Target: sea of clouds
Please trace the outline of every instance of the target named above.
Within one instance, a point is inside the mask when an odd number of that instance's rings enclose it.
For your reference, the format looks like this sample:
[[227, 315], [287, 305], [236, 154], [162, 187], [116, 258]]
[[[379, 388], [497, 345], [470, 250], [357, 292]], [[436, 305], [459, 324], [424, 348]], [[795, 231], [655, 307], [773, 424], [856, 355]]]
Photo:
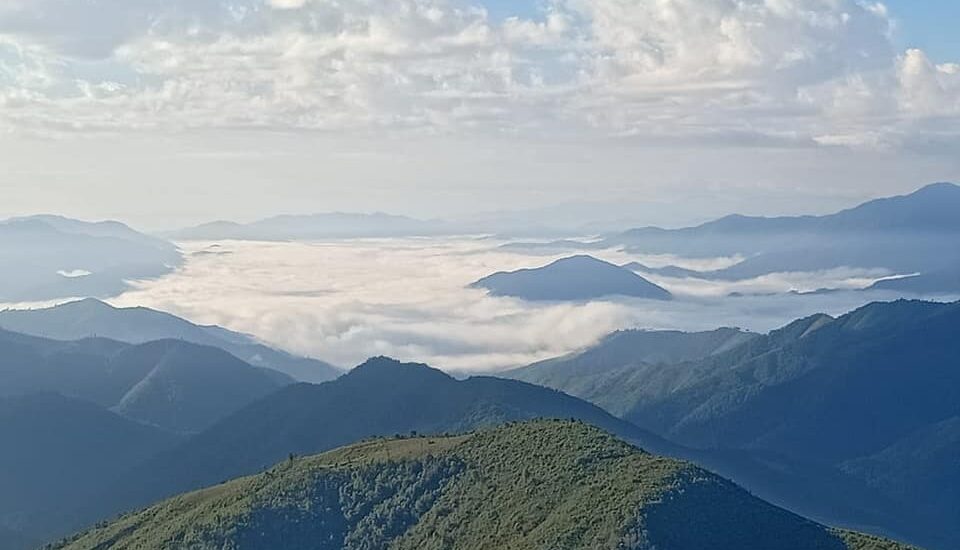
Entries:
[[[180, 243], [189, 259], [180, 271], [158, 280], [137, 282], [134, 289], [110, 301], [119, 306], [144, 306], [164, 310], [203, 324], [215, 324], [254, 335], [273, 345], [349, 368], [376, 354], [422, 362], [453, 371], [470, 372], [500, 370], [567, 353], [588, 346], [610, 332], [625, 328], [707, 330], [723, 326], [736, 326], [755, 331], [767, 331], [804, 316], [820, 312], [838, 315], [871, 301], [894, 298], [890, 293], [852, 291], [801, 295], [788, 291], [812, 291], [823, 287], [859, 289], [886, 274], [846, 269], [817, 273], [777, 274], [735, 283], [663, 278], [656, 279], [678, 297], [671, 302], [616, 298], [582, 303], [528, 303], [517, 299], [488, 296], [484, 290], [467, 288], [475, 280], [497, 271], [540, 266], [564, 255], [546, 256], [499, 248], [504, 242], [486, 238], [409, 238], [320, 242], [262, 242]], [[615, 250], [591, 251], [597, 257], [620, 264], [637, 261], [654, 267], [671, 264], [691, 268], [718, 268], [736, 261], [735, 257], [690, 261], [670, 256], [635, 256]]]

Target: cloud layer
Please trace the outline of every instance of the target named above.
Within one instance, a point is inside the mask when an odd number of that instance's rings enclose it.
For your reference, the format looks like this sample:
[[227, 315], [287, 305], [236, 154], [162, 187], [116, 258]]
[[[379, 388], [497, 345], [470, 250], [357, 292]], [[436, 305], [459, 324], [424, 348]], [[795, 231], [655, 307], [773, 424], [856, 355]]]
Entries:
[[228, 127], [359, 132], [467, 133], [622, 136], [671, 143], [685, 141], [798, 146], [828, 145], [886, 147], [955, 140], [960, 103], [960, 65], [933, 63], [922, 50], [893, 51], [893, 21], [883, 4], [859, 0], [549, 0], [536, 17], [495, 20], [482, 5], [454, 0], [110, 0], [8, 0], [0, 6], [0, 129], [43, 133]]
[[[892, 297], [888, 294], [859, 292], [801, 296], [796, 295], [724, 297], [725, 292], [780, 292], [817, 289], [827, 285], [853, 286], [871, 282], [883, 275], [839, 270], [827, 273], [773, 276], [729, 286], [679, 280], [662, 281], [680, 297], [676, 301], [617, 300], [564, 304], [541, 304], [488, 296], [481, 290], [467, 288], [468, 284], [495, 271], [542, 265], [559, 256], [528, 256], [499, 249], [498, 243], [484, 239], [399, 239], [311, 243], [226, 242], [214, 249], [203, 243], [188, 243], [189, 263], [179, 272], [159, 280], [139, 283], [137, 289], [110, 301], [121, 306], [142, 305], [176, 313], [197, 322], [215, 324], [253, 334], [274, 345], [350, 367], [368, 357], [381, 354], [431, 364], [454, 371], [511, 368], [585, 347], [608, 333], [623, 328], [709, 330], [722, 326], [738, 326], [763, 332], [817, 311], [838, 314], [873, 300]], [[641, 261], [653, 265], [683, 263], [672, 257], [634, 257], [609, 249], [597, 255], [613, 262]], [[719, 258], [710, 264], [722, 265], [728, 262]]]

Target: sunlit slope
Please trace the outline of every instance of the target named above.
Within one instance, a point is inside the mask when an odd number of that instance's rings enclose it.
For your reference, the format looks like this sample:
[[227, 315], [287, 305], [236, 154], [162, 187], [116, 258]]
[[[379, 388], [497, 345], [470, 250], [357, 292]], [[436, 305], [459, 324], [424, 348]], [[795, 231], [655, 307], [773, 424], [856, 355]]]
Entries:
[[613, 548], [679, 550], [767, 548], [861, 550], [906, 548], [892, 543], [831, 530], [758, 500], [733, 484], [686, 463], [645, 453], [599, 430], [577, 422], [537, 421], [514, 424], [459, 437], [398, 439], [363, 443], [310, 458], [292, 458], [263, 473], [172, 499], [61, 543], [60, 549], [244, 549], [469, 549]]

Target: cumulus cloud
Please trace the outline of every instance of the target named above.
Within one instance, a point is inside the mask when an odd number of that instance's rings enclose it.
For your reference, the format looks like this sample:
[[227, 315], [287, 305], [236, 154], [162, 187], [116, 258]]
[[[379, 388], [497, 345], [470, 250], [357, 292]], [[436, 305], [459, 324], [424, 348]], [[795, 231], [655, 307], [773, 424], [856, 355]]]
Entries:
[[491, 18], [482, 4], [439, 0], [345, 0], [337, 3], [306, 0], [92, 0], [11, 0], [0, 9], [0, 120], [10, 129], [44, 130], [221, 127], [360, 131], [560, 133], [635, 136], [663, 140], [721, 140], [782, 145], [895, 145], [905, 137], [928, 129], [916, 120], [956, 115], [959, 94], [956, 65], [931, 63], [920, 50], [896, 53], [891, 46], [892, 20], [883, 4], [858, 0], [669, 0], [550, 0], [536, 17]]
[[[201, 323], [210, 323], [253, 334], [274, 345], [350, 367], [370, 356], [384, 354], [407, 360], [426, 362], [445, 369], [474, 371], [519, 366], [579, 349], [620, 328], [707, 330], [722, 326], [739, 326], [763, 332], [805, 315], [822, 312], [838, 314], [889, 294], [856, 292], [805, 296], [798, 295], [722, 297], [731, 288], [679, 280], [664, 280], [668, 287], [682, 295], [672, 302], [623, 299], [578, 303], [540, 304], [490, 296], [466, 285], [495, 271], [542, 265], [554, 258], [505, 251], [489, 240], [447, 239], [396, 239], [313, 243], [273, 243], [223, 242], [217, 254], [205, 254], [207, 243], [185, 243], [190, 260], [181, 271], [159, 280], [136, 283], [138, 288], [110, 301], [123, 306], [142, 305], [172, 312]], [[737, 290], [783, 292], [796, 288], [819, 288], [836, 280], [851, 281], [866, 274], [840, 272], [772, 277], [739, 286]], [[611, 262], [678, 263], [676, 258], [630, 256], [613, 249], [596, 253]], [[687, 265], [724, 264], [730, 260], [718, 259]]]

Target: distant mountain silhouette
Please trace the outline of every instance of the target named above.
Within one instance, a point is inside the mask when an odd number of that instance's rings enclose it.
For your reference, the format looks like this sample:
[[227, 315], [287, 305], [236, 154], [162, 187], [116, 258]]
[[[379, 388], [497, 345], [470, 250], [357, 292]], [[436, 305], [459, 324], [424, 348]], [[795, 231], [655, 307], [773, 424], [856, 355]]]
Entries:
[[451, 228], [447, 223], [439, 221], [425, 221], [407, 217], [380, 213], [367, 214], [353, 213], [320, 213], [309, 215], [285, 215], [273, 217], [247, 224], [224, 221], [213, 222], [173, 232], [169, 237], [180, 240], [261, 240], [265, 241], [290, 240], [307, 240], [329, 238], [361, 238], [423, 236], [451, 233]]
[[669, 300], [672, 296], [668, 291], [646, 280], [628, 269], [588, 256], [581, 255], [562, 259], [540, 268], [498, 273], [483, 278], [470, 286], [487, 289], [492, 295], [516, 297], [526, 300], [570, 301], [585, 300], [614, 296], [623, 296], [662, 300]]
[[146, 308], [117, 308], [96, 299], [85, 299], [43, 309], [0, 311], [0, 328], [27, 334], [63, 340], [75, 340], [97, 336], [132, 343], [141, 343], [164, 339], [179, 339], [198, 344], [220, 348], [253, 365], [280, 371], [300, 381], [323, 382], [339, 376], [342, 371], [323, 361], [300, 357], [265, 346], [249, 336], [214, 326], [200, 326], [170, 314]]
[[128, 418], [174, 431], [185, 432], [199, 431], [246, 405], [286, 385], [293, 383], [292, 379], [278, 372], [249, 365], [220, 349], [176, 340], [166, 340], [133, 345], [101, 339], [91, 339], [72, 342], [49, 340], [0, 331], [0, 396], [26, 395], [38, 392], [55, 392], [109, 408]]
[[[960, 187], [947, 182], [927, 186], [909, 195], [880, 199], [831, 215], [770, 218], [733, 215], [695, 227], [676, 230], [653, 228], [636, 229], [607, 238], [600, 246], [621, 246], [634, 253], [667, 253], [695, 256], [746, 255], [747, 259], [736, 265], [704, 274], [708, 278], [735, 279], [750, 278], [773, 272], [812, 271], [841, 267], [884, 268], [900, 274], [939, 272], [946, 269], [960, 271], [960, 248], [953, 245], [960, 234]], [[960, 286], [952, 286], [951, 290], [960, 290]]]
[[528, 251], [597, 250], [616, 248], [636, 255], [669, 254], [693, 258], [744, 257], [742, 261], [729, 267], [701, 272], [672, 266], [653, 268], [636, 263], [626, 265], [630, 270], [669, 277], [690, 277], [719, 280], [742, 280], [780, 272], [810, 272], [845, 267], [884, 270], [896, 275], [920, 275], [908, 279], [884, 281], [877, 288], [901, 291], [905, 294], [960, 293], [960, 247], [956, 247], [960, 226], [956, 212], [960, 210], [960, 185], [936, 182], [907, 195], [873, 200], [856, 207], [826, 216], [767, 217], [731, 215], [698, 226], [676, 229], [645, 227], [609, 235], [600, 240], [584, 243], [566, 240], [549, 243], [511, 243], [508, 247]]
[[55, 216], [37, 216], [0, 221], [0, 263], [5, 267], [0, 272], [0, 302], [35, 301], [81, 296], [93, 296], [104, 297], [118, 294], [128, 288], [128, 280], [154, 278], [167, 274], [182, 263], [182, 256], [176, 247], [168, 242], [141, 234], [118, 222], [88, 223]]

